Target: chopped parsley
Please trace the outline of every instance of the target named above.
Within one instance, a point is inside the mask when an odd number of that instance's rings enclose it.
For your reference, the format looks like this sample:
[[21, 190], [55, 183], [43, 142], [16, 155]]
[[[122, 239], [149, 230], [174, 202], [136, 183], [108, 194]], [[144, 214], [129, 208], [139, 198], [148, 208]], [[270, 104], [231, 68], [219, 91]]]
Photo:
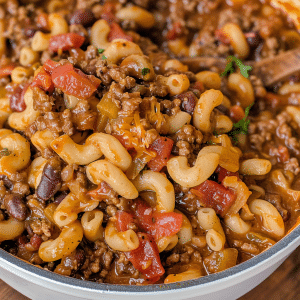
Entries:
[[150, 73], [150, 69], [148, 68], [143, 68], [141, 72], [143, 76], [148, 75], [146, 74]]
[[233, 128], [229, 133], [229, 134], [236, 143], [238, 142], [237, 135], [238, 134], [248, 134], [248, 127], [250, 123], [250, 120], [247, 119], [250, 110], [254, 103], [251, 103], [245, 110], [245, 117], [241, 120], [236, 123], [233, 124]]
[[106, 50], [104, 49], [98, 48], [98, 53], [101, 54]]
[[103, 60], [106, 60], [107, 58], [104, 54], [102, 57]]
[[252, 70], [252, 68], [253, 67], [244, 65], [242, 61], [234, 56], [229, 56], [227, 59], [227, 64], [225, 69], [223, 73], [220, 74], [221, 77], [223, 77], [227, 75], [227, 73], [232, 73], [234, 72], [233, 63], [234, 61], [236, 64], [239, 68], [242, 76], [243, 76], [246, 78], [250, 77], [249, 76], [248, 72]]
[[11, 155], [10, 154], [10, 150], [9, 152], [8, 148], [3, 148], [0, 152], [0, 157], [7, 156]]

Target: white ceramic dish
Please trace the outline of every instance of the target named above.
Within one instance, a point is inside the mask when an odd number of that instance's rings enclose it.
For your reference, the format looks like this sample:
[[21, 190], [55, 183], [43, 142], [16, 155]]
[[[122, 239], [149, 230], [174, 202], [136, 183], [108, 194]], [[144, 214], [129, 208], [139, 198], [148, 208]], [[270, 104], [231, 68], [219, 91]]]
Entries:
[[161, 300], [169, 297], [173, 300], [185, 299], [198, 300], [234, 300], [251, 290], [271, 274], [300, 244], [300, 226], [297, 228], [267, 251], [244, 263], [222, 272], [194, 280], [166, 285], [133, 286], [100, 284], [84, 281], [62, 276], [36, 267], [15, 257], [0, 249], [0, 278], [14, 288], [31, 299], [36, 300], [85, 300], [89, 299], [96, 300], [104, 299], [111, 300], [136, 300], [140, 299], [147, 300]]

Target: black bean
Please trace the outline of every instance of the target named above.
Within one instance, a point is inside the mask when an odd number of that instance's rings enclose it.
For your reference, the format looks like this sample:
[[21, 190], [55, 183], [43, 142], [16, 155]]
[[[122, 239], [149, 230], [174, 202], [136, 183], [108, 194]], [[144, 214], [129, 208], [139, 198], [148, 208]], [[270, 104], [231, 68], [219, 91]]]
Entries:
[[60, 189], [61, 185], [61, 166], [59, 160], [55, 158], [51, 160], [44, 166], [42, 177], [39, 185], [38, 185], [36, 193], [39, 199], [43, 201], [46, 201], [56, 194], [56, 192]]
[[229, 115], [229, 109], [223, 105], [222, 104], [216, 107], [216, 109], [220, 111], [222, 113], [226, 115]]
[[59, 204], [63, 201], [62, 200], [69, 194], [67, 192], [63, 192], [60, 194], [56, 197], [55, 196], [54, 203]]
[[4, 184], [7, 189], [12, 190], [13, 186], [14, 186], [11, 180], [10, 179], [9, 180], [7, 176], [2, 174], [1, 176], [0, 174], [0, 180], [2, 180]]
[[95, 21], [95, 17], [92, 11], [87, 9], [81, 9], [74, 12], [70, 19], [70, 24], [80, 24], [86, 27], [90, 25]]
[[4, 205], [9, 215], [16, 219], [16, 220], [23, 221], [26, 219], [27, 213], [27, 208], [21, 196], [14, 194], [9, 194], [11, 195], [6, 195], [4, 199]]

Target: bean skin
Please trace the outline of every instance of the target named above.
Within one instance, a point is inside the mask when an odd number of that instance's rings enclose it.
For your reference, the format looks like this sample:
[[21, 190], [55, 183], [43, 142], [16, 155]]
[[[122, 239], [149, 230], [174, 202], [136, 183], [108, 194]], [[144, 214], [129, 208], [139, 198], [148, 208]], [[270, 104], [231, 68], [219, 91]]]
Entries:
[[19, 221], [23, 221], [26, 219], [27, 215], [27, 208], [21, 196], [15, 194], [11, 194], [4, 197], [4, 204], [6, 211], [7, 209], [8, 214], [14, 218]]
[[56, 194], [56, 192], [60, 189], [61, 185], [61, 168], [60, 161], [55, 158], [51, 160], [44, 166], [42, 177], [39, 185], [38, 185], [36, 193], [39, 199], [43, 201], [46, 201]]
[[71, 25], [76, 24], [80, 24], [84, 26], [84, 27], [88, 27], [90, 25], [95, 21], [95, 17], [92, 11], [87, 9], [81, 9], [74, 12], [70, 19], [70, 23]]

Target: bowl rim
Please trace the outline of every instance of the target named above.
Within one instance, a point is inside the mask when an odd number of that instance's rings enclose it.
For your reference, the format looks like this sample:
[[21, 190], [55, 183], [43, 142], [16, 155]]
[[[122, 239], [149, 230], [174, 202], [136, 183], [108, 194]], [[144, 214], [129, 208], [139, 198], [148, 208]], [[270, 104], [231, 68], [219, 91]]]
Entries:
[[169, 284], [156, 284], [143, 286], [100, 283], [82, 280], [57, 274], [51, 271], [45, 270], [27, 262], [11, 254], [0, 248], [0, 263], [1, 259], [7, 262], [14, 267], [20, 269], [28, 274], [53, 283], [67, 286], [68, 287], [95, 292], [120, 295], [141, 294], [165, 293], [174, 290], [185, 290], [219, 282], [228, 280], [234, 276], [238, 276], [257, 267], [265, 263], [277, 254], [279, 255], [282, 252], [291, 244], [298, 244], [296, 247], [300, 245], [300, 225], [293, 230], [269, 249], [254, 257], [242, 263], [221, 272], [191, 280]]

